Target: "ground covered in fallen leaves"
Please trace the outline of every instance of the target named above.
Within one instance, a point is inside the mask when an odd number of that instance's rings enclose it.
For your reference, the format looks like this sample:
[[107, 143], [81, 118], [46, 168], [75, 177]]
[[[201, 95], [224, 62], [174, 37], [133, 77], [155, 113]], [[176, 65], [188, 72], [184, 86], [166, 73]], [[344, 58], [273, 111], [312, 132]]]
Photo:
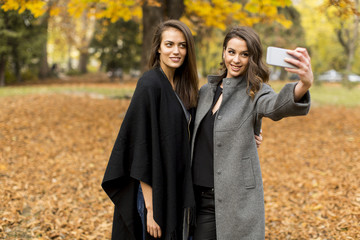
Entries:
[[[112, 146], [129, 103], [129, 99], [94, 98], [90, 95], [60, 94], [34, 94], [32, 95], [5, 97], [0, 100], [0, 239], [110, 239], [113, 207], [100, 185]], [[353, 108], [329, 107], [313, 107], [308, 116], [285, 119], [277, 122], [265, 119], [263, 123], [263, 131], [264, 141], [259, 151], [264, 180], [266, 215], [266, 239], [360, 239], [360, 107]]]

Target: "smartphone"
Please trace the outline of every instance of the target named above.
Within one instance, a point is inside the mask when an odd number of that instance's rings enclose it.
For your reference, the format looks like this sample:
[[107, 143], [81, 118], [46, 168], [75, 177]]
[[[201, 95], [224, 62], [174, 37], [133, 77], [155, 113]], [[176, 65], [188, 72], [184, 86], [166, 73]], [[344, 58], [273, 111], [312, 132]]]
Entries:
[[279, 48], [275, 47], [268, 47], [267, 50], [266, 62], [267, 64], [277, 66], [291, 68], [297, 68], [297, 67], [291, 64], [284, 61], [284, 58], [290, 58], [297, 59], [297, 58], [287, 53], [288, 49]]

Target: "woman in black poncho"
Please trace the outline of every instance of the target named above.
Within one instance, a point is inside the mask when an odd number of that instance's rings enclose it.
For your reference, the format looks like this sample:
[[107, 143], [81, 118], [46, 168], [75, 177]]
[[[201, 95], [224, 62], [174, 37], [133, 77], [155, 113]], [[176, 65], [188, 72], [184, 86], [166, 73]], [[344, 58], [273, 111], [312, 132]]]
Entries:
[[195, 54], [194, 42], [191, 32], [187, 26], [178, 20], [170, 20], [160, 24], [155, 31], [149, 64], [152, 70], [145, 72], [138, 82], [133, 96], [112, 151], [102, 184], [103, 188], [115, 205], [113, 222], [112, 239], [142, 239], [142, 223], [136, 208], [138, 188], [140, 183], [143, 191], [147, 213], [146, 222], [147, 229], [146, 238], [181, 239], [184, 228], [189, 223], [191, 210], [195, 205], [192, 187], [190, 164], [190, 134], [192, 113], [197, 101], [198, 81]]

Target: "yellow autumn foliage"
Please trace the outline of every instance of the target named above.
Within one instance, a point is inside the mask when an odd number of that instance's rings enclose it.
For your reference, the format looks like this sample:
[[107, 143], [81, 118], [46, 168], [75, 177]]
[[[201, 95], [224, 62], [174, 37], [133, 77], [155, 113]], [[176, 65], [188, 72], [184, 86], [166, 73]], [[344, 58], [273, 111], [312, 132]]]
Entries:
[[356, 4], [354, 0], [339, 0], [337, 1], [325, 0], [322, 4], [319, 9], [323, 12], [325, 12], [331, 17], [336, 17], [342, 20], [345, 20], [350, 18], [356, 15], [360, 16], [360, 14], [359, 10], [356, 6]]
[[142, 13], [141, 6], [139, 2], [140, 1], [130, 0], [102, 0], [98, 5], [96, 15], [95, 13], [96, 18], [108, 18], [113, 22], [117, 21], [120, 18], [125, 19], [123, 20], [127, 21], [135, 17], [140, 18], [142, 17]]
[[[291, 26], [291, 22], [285, 19], [285, 17], [278, 13], [278, 7], [284, 7], [292, 4], [291, 0], [249, 0], [244, 7], [241, 3], [228, 0], [184, 0], [185, 10], [185, 17], [181, 19], [187, 19], [186, 22], [191, 22], [209, 27], [213, 27], [223, 30], [232, 23], [236, 23], [251, 26], [260, 22], [269, 22], [276, 21], [288, 28]], [[16, 10], [21, 13], [27, 9], [31, 11], [36, 18], [40, 16], [50, 9], [50, 16], [59, 16], [64, 7], [69, 15], [75, 18], [84, 17], [83, 13], [86, 12], [88, 17], [94, 17], [98, 19], [103, 18], [108, 18], [112, 23], [121, 18], [127, 21], [134, 18], [138, 19], [142, 19], [142, 8], [143, 0], [61, 0], [54, 2], [49, 7], [49, 2], [38, 0], [0, 0], [1, 8], [6, 11], [11, 10]], [[160, 6], [158, 0], [148, 0], [147, 4], [153, 6]]]
[[199, 22], [208, 27], [214, 27], [223, 30], [231, 23], [237, 23], [242, 25], [251, 26], [260, 22], [270, 22], [277, 21], [288, 29], [291, 25], [291, 21], [286, 20], [284, 16], [278, 13], [278, 7], [284, 7], [293, 4], [290, 0], [275, 1], [271, 0], [251, 0], [245, 4], [245, 6], [240, 3], [227, 0], [215, 0], [211, 1], [203, 0], [193, 0], [195, 1], [185, 0], [186, 16], [196, 22]]
[[17, 10], [20, 13], [24, 12], [27, 9], [31, 11], [33, 13], [34, 17], [38, 17], [44, 14], [46, 10], [46, 3], [45, 1], [35, 0], [0, 0], [1, 6], [1, 8], [5, 11], [13, 10]]

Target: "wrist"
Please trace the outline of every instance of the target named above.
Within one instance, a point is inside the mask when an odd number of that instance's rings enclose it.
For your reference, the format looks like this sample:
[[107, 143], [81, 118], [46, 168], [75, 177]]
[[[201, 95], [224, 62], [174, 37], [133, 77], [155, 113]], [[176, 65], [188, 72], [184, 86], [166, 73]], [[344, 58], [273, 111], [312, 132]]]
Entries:
[[300, 88], [306, 91], [310, 88], [312, 84], [309, 82], [307, 82], [299, 81], [298, 84]]

